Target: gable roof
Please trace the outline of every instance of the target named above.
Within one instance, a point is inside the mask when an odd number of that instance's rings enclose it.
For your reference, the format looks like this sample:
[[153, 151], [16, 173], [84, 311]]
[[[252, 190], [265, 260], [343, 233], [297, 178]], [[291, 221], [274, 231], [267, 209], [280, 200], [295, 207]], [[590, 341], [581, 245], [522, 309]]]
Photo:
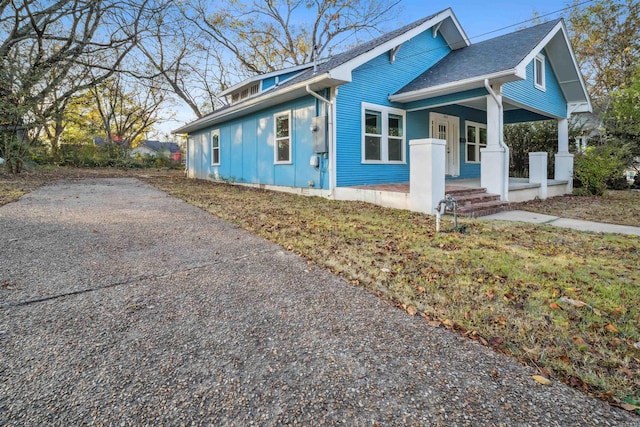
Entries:
[[484, 41], [450, 53], [432, 67], [395, 93], [397, 94], [411, 92], [426, 88], [443, 85], [463, 80], [495, 75], [502, 72], [516, 69], [518, 65], [540, 42], [560, 20], [556, 20]]
[[407, 102], [475, 88], [483, 86], [485, 79], [502, 83], [526, 79], [526, 66], [545, 48], [550, 63], [556, 74], [562, 91], [569, 104], [575, 104], [571, 112], [580, 112], [591, 111], [590, 100], [581, 74], [569, 42], [563, 20], [557, 19], [452, 51], [435, 65], [389, 97], [392, 102]]
[[166, 150], [172, 153], [174, 153], [181, 150], [177, 143], [169, 142], [162, 142], [155, 140], [144, 140], [139, 143], [139, 146], [144, 146], [154, 151], [158, 152]]
[[[439, 12], [416, 21], [325, 60], [317, 63], [314, 70], [314, 64], [307, 64], [306, 68], [302, 66], [300, 74], [287, 80], [281, 84], [270, 88], [258, 95], [234, 104], [225, 106], [172, 132], [180, 134], [192, 132], [232, 118], [236, 116], [294, 99], [304, 94], [307, 86], [314, 90], [340, 85], [351, 81], [351, 73], [353, 69], [401, 44], [435, 25], [439, 25], [439, 30], [450, 48], [457, 49], [469, 45], [468, 38], [462, 29], [450, 7]], [[236, 87], [247, 84], [247, 80]]]

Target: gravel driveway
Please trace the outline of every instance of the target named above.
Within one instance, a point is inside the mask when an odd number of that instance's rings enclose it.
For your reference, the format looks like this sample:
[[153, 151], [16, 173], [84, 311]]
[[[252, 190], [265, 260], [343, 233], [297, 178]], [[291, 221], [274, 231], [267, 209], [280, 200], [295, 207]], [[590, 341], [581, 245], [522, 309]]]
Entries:
[[548, 388], [530, 379], [535, 372], [483, 346], [442, 329], [434, 328], [366, 292], [276, 246], [134, 179], [97, 179], [63, 182], [40, 189], [0, 209], [0, 425], [86, 424], [141, 425], [280, 425], [285, 424], [420, 425], [638, 425], [638, 418], [556, 382]]

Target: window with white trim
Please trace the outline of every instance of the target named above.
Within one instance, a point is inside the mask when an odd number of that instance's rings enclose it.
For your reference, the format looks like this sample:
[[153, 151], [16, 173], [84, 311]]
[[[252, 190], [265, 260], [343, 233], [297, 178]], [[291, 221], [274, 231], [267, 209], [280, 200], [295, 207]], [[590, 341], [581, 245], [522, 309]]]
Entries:
[[466, 122], [466, 163], [480, 163], [481, 157], [481, 149], [487, 147], [487, 125], [471, 122]]
[[274, 153], [274, 162], [277, 164], [286, 164], [291, 163], [291, 154], [292, 150], [291, 137], [291, 111], [280, 113], [274, 115], [275, 136]]
[[538, 54], [534, 59], [534, 79], [535, 87], [539, 89], [544, 91], [546, 89], [545, 74], [545, 58], [543, 54]]
[[362, 106], [362, 163], [400, 163], [405, 162], [405, 111], [389, 107], [363, 103]]
[[219, 129], [211, 131], [211, 162], [212, 166], [220, 165], [220, 133]]

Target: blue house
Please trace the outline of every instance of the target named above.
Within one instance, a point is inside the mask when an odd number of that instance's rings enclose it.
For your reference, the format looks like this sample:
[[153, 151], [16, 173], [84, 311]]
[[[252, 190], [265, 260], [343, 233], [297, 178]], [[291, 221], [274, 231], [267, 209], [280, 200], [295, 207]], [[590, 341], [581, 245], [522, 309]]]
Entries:
[[[383, 205], [431, 213], [447, 191], [480, 187], [477, 191], [495, 195], [489, 205], [572, 192], [573, 157], [569, 152], [568, 120], [572, 114], [591, 111], [591, 104], [562, 20], [555, 20], [471, 45], [452, 10], [448, 8], [327, 59], [250, 78], [222, 93], [230, 104], [174, 131], [188, 136], [187, 169], [190, 178], [224, 180], [258, 187], [341, 199], [362, 200]], [[509, 179], [509, 142], [503, 139], [503, 124], [538, 120], [557, 120], [558, 146], [554, 177], [547, 177], [547, 153], [530, 153], [530, 178]]]

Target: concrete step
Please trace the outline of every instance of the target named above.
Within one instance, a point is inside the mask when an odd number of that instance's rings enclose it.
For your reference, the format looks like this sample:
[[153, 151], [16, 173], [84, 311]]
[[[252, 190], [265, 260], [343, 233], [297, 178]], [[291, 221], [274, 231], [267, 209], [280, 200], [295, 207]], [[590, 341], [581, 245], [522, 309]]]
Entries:
[[457, 201], [459, 207], [494, 201], [499, 201], [501, 196], [484, 192], [483, 192], [481, 193], [477, 193], [467, 194], [460, 196], [453, 196]]
[[498, 200], [489, 201], [471, 204], [466, 205], [458, 208], [458, 214], [462, 216], [474, 218], [497, 213], [513, 209], [513, 206], [509, 202], [505, 202]]
[[445, 194], [449, 194], [453, 197], [456, 198], [469, 195], [476, 194], [486, 194], [486, 188], [470, 188], [466, 187], [446, 186], [445, 189]]
[[458, 207], [457, 211], [459, 215], [469, 217], [478, 217], [512, 209], [508, 202], [502, 202], [499, 195], [488, 193], [485, 188], [475, 188], [457, 187], [453, 185], [446, 189], [446, 194], [450, 194], [458, 203]]

